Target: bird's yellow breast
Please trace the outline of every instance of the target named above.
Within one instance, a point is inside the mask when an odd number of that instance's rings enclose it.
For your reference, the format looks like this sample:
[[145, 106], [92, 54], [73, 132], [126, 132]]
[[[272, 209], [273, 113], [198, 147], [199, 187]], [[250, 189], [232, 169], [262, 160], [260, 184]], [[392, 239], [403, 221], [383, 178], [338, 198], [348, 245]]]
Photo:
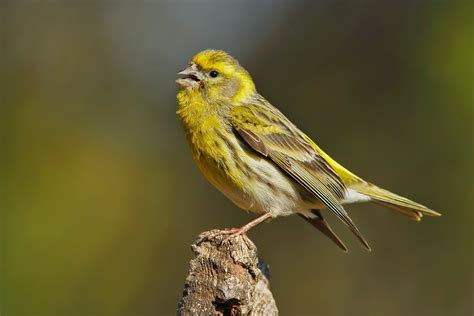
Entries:
[[229, 139], [236, 136], [232, 132], [231, 127], [220, 117], [215, 105], [205, 101], [200, 94], [186, 91], [181, 91], [177, 94], [179, 106], [177, 113], [182, 122], [186, 132], [186, 136], [194, 158], [200, 169], [209, 181], [216, 186], [225, 184], [241, 188], [245, 188], [245, 181], [243, 173], [235, 166], [236, 161], [232, 158], [235, 153], [236, 148], [230, 146]]

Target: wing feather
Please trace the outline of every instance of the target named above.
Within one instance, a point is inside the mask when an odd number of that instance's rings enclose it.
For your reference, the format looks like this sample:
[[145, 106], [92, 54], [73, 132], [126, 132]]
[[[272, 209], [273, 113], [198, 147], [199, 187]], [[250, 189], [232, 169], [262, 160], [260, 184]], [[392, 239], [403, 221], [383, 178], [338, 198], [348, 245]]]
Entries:
[[370, 250], [369, 245], [340, 203], [345, 195], [346, 187], [338, 175], [307, 139], [305, 135], [280, 112], [261, 97], [256, 102], [232, 108], [231, 117], [233, 127], [251, 148], [274, 162], [306, 190], [311, 193], [336, 215], [340, 220], [344, 222], [366, 248]]

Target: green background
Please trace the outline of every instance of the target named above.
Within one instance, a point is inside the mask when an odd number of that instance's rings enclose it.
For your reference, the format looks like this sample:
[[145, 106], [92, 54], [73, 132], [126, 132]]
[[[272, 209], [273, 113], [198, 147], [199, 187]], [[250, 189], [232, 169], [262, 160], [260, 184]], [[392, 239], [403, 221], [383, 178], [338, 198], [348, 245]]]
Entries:
[[282, 315], [471, 315], [474, 311], [473, 237], [474, 171], [474, 1], [296, 1], [292, 2], [214, 1], [122, 1], [2, 1], [0, 5], [0, 138], [1, 315], [174, 315], [191, 255], [189, 246], [200, 232], [214, 228], [238, 226], [254, 218], [240, 210], [206, 182], [194, 164], [175, 113], [176, 74], [197, 51], [207, 48], [223, 49], [235, 56], [254, 78], [259, 92], [285, 113], [335, 159], [364, 178], [444, 213], [442, 218], [426, 218], [420, 223], [374, 205], [355, 205], [347, 208], [375, 251], [367, 253], [335, 217], [327, 216], [351, 250], [347, 255], [297, 216], [279, 219], [256, 228], [249, 234], [272, 271], [271, 287]]

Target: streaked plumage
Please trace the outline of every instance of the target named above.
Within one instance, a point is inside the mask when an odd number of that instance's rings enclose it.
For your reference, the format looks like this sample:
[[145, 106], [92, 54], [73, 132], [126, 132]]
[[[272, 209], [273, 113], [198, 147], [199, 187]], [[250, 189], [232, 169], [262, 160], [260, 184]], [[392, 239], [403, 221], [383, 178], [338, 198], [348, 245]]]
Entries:
[[[440, 214], [419, 204], [368, 183], [344, 168], [326, 154], [306, 135], [256, 91], [255, 86], [248, 72], [234, 59], [224, 51], [206, 50], [195, 55], [188, 68], [180, 73], [186, 77], [176, 80], [181, 87], [177, 95], [179, 107], [177, 113], [183, 124], [195, 161], [207, 179], [238, 206], [261, 216], [262, 220], [271, 217], [299, 214], [346, 251], [347, 249], [341, 240], [337, 237], [323, 217], [320, 210], [326, 208], [332, 211], [340, 220], [344, 222], [366, 248], [371, 248], [345, 210], [342, 204], [371, 201], [391, 208], [419, 221], [423, 214], [435, 216]], [[242, 232], [253, 226], [248, 224]]]

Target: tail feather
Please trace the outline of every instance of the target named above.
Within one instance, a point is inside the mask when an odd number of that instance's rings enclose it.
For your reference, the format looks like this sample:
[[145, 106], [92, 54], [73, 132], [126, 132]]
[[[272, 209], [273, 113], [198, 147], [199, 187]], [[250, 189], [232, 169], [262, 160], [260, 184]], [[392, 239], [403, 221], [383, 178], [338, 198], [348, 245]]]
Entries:
[[309, 217], [300, 214], [300, 216], [316, 228], [336, 244], [343, 250], [347, 253], [348, 250], [346, 246], [341, 239], [337, 236], [324, 218], [319, 210], [312, 210], [312, 212], [314, 216], [313, 217]]
[[361, 182], [350, 186], [351, 188], [362, 194], [368, 196], [376, 203], [387, 207], [397, 211], [407, 216], [416, 221], [420, 221], [423, 215], [434, 216], [441, 216], [441, 214], [437, 212], [432, 210], [425, 206], [393, 193], [387, 190], [378, 187], [372, 184], [364, 182]]
[[404, 215], [415, 221], [421, 221], [422, 216], [423, 218], [423, 213], [401, 206], [389, 203], [388, 202], [374, 201], [375, 204], [381, 205], [383, 206], [399, 212]]

